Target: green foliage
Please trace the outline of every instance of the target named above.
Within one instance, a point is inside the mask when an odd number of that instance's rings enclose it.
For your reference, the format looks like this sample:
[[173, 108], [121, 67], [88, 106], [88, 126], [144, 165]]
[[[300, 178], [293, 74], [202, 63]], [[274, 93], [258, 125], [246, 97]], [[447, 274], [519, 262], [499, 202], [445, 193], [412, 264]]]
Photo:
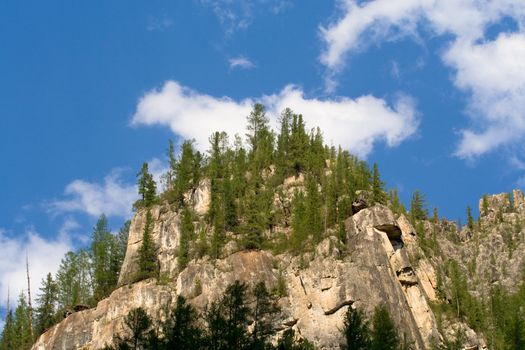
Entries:
[[372, 182], [372, 199], [374, 203], [382, 204], [386, 204], [386, 193], [384, 189], [384, 185], [383, 181], [381, 181], [380, 177], [377, 163], [374, 163], [373, 167]]
[[152, 176], [149, 172], [148, 163], [144, 162], [142, 167], [140, 171], [137, 175], [138, 179], [137, 183], [138, 185], [138, 191], [141, 198], [134, 205], [136, 208], [141, 207], [148, 207], [155, 203], [156, 199], [156, 184]]
[[439, 220], [438, 209], [435, 207], [434, 206], [432, 213], [432, 217], [431, 221], [435, 224], [437, 224]]
[[269, 344], [269, 337], [274, 333], [273, 324], [276, 320], [276, 316], [280, 313], [280, 309], [277, 304], [277, 300], [273, 298], [267, 289], [264, 282], [258, 282], [253, 289], [253, 306], [251, 312], [251, 318], [253, 321], [253, 327], [251, 337], [251, 349], [265, 349]]
[[482, 330], [485, 325], [485, 319], [482, 304], [467, 291], [469, 290], [466, 276], [462, 272], [456, 261], [451, 260], [448, 268], [449, 276], [451, 280], [452, 304], [456, 309], [457, 317], [465, 318], [469, 324], [476, 330]]
[[202, 156], [198, 151], [194, 150], [193, 144], [194, 140], [187, 140], [183, 142], [179, 159], [175, 159], [173, 155], [170, 156], [170, 165], [169, 174], [174, 177], [171, 182], [171, 185], [166, 192], [165, 196], [169, 202], [174, 204], [179, 207], [184, 205], [184, 194], [197, 186], [201, 178]]
[[488, 213], [489, 208], [488, 201], [488, 197], [485, 193], [482, 198], [482, 215], [487, 215]]
[[92, 236], [91, 251], [91, 256], [93, 271], [94, 293], [94, 297], [96, 301], [100, 300], [108, 296], [110, 292], [114, 289], [117, 283], [118, 277], [120, 266], [117, 262], [112, 259], [115, 255], [121, 253], [116, 251], [119, 249], [116, 239], [110, 232], [105, 215], [101, 215], [94, 228]]
[[472, 210], [470, 206], [468, 206], [467, 209], [467, 225], [470, 230], [473, 230], [474, 228], [474, 220], [472, 216]]
[[260, 249], [263, 242], [263, 235], [267, 225], [267, 218], [265, 214], [266, 210], [266, 206], [264, 193], [253, 184], [247, 191], [247, 194], [244, 201], [245, 219], [244, 223], [239, 227], [239, 231], [243, 236], [243, 240], [242, 244], [245, 249]]
[[111, 257], [111, 271], [116, 274], [116, 279], [118, 282], [118, 278], [120, 275], [120, 270], [122, 266], [125, 256], [127, 248], [130, 227], [131, 221], [127, 220], [120, 229], [114, 238], [115, 242], [112, 248]]
[[228, 286], [220, 299], [213, 302], [204, 314], [199, 314], [182, 296], [178, 296], [174, 308], [168, 311], [165, 319], [154, 322], [142, 308], [132, 309], [124, 321], [124, 333], [115, 336], [113, 345], [107, 345], [103, 350], [145, 349], [171, 350], [175, 349], [188, 350], [228, 350], [232, 349], [247, 350], [314, 350], [314, 346], [306, 340], [296, 341], [292, 329], [286, 330], [276, 346], [272, 345], [270, 341], [276, 334], [277, 330], [273, 328], [281, 310], [277, 307], [277, 301], [271, 296], [263, 282], [257, 283], [250, 292], [246, 284], [236, 281]]
[[194, 237], [194, 229], [193, 218], [194, 216], [191, 209], [187, 207], [184, 207], [181, 214], [180, 239], [180, 243], [178, 253], [178, 263], [181, 270], [185, 268], [189, 260], [189, 246], [190, 242]]
[[396, 330], [396, 326], [390, 315], [389, 311], [385, 305], [376, 306], [372, 322], [371, 343], [370, 349], [375, 350], [396, 350], [400, 344], [400, 338]]
[[21, 293], [18, 300], [18, 304], [15, 310], [14, 317], [13, 328], [13, 332], [15, 336], [13, 339], [13, 349], [17, 350], [21, 350], [30, 349], [33, 341], [31, 334], [29, 314], [29, 307], [24, 293]]
[[393, 212], [398, 215], [402, 214], [406, 215], [406, 210], [404, 206], [401, 202], [399, 198], [398, 190], [395, 188], [389, 191], [389, 199], [390, 207]]
[[68, 252], [62, 260], [56, 275], [56, 279], [58, 292], [58, 299], [59, 309], [65, 310], [76, 305], [88, 305], [92, 303], [93, 299], [92, 285], [93, 285], [90, 255], [86, 250], [80, 250], [77, 252]]
[[117, 336], [115, 341], [116, 345], [115, 349], [130, 349], [134, 350], [145, 349], [149, 349], [151, 340], [154, 335], [151, 331], [153, 324], [151, 319], [147, 314], [143, 308], [136, 308], [131, 310], [124, 320], [124, 324], [126, 328], [126, 334]]
[[320, 208], [321, 206], [321, 201], [318, 189], [318, 185], [313, 176], [308, 176], [306, 179], [306, 191], [305, 216], [307, 232], [305, 228], [305, 233], [312, 235], [316, 243], [320, 241], [323, 228], [323, 226]]
[[169, 166], [168, 170], [165, 176], [166, 182], [166, 190], [170, 192], [173, 188], [174, 183], [175, 179], [175, 169], [177, 165], [177, 160], [175, 156], [174, 144], [172, 140], [168, 140], [168, 147], [167, 154], [168, 158]]
[[138, 251], [138, 260], [139, 270], [137, 280], [145, 279], [156, 276], [158, 271], [157, 262], [154, 243], [152, 239], [153, 221], [151, 212], [148, 210], [146, 214], [143, 235], [142, 239], [142, 243]]
[[293, 197], [292, 206], [292, 224], [291, 222], [292, 232], [290, 246], [292, 251], [297, 254], [304, 250], [304, 244], [308, 236], [308, 221], [305, 194], [301, 191], [296, 190]]
[[40, 292], [36, 298], [37, 306], [35, 310], [35, 331], [37, 335], [41, 334], [55, 324], [56, 317], [57, 291], [57, 286], [50, 273], [48, 273], [45, 279], [43, 279], [41, 283]]
[[202, 345], [203, 341], [201, 334], [202, 333], [197, 323], [197, 313], [195, 309], [186, 302], [185, 298], [179, 295], [177, 298], [175, 309], [172, 311], [163, 328], [165, 331], [164, 348], [169, 349], [183, 349], [185, 350], [200, 349]]
[[341, 349], [348, 350], [362, 350], [369, 349], [371, 345], [370, 332], [369, 326], [364, 314], [361, 310], [348, 307], [345, 317], [343, 330], [345, 343], [341, 345]]
[[291, 328], [284, 330], [283, 334], [279, 340], [275, 350], [315, 350], [315, 346], [310, 342], [306, 339], [299, 341], [300, 342], [295, 341], [295, 331]]
[[1, 334], [0, 339], [0, 350], [9, 350], [16, 349], [16, 344], [18, 335], [15, 332], [15, 318], [13, 314], [12, 310], [7, 310], [4, 323], [4, 327]]
[[246, 302], [246, 296], [247, 286], [243, 283], [236, 281], [232, 285], [228, 286], [221, 300], [213, 303], [206, 315], [208, 344], [211, 349], [241, 349], [247, 346], [249, 338], [245, 328], [248, 321], [249, 312], [249, 308]]
[[414, 223], [418, 220], [425, 220], [428, 216], [428, 212], [426, 208], [426, 204], [424, 195], [417, 189], [413, 194], [411, 199], [410, 206], [410, 217], [412, 222]]
[[288, 292], [286, 283], [286, 279], [285, 279], [283, 274], [282, 269], [279, 269], [279, 272], [277, 280], [277, 284], [275, 290], [275, 292], [276, 296], [280, 297], [284, 297], [288, 295]]

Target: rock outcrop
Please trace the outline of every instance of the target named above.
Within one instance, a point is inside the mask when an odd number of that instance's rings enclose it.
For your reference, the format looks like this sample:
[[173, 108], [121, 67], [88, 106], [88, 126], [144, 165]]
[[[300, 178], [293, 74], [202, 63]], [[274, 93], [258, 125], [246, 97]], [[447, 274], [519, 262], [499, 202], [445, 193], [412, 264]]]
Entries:
[[[338, 349], [342, 339], [341, 331], [347, 307], [361, 308], [369, 317], [377, 305], [383, 304], [387, 306], [401, 333], [410, 340], [413, 349], [428, 349], [433, 339], [439, 343], [444, 337], [451, 337], [459, 328], [467, 337], [468, 348], [486, 349], [484, 339], [465, 324], [444, 318], [439, 329], [429, 303], [438, 301], [438, 284], [448, 281], [442, 270], [449, 260], [457, 261], [468, 277], [472, 295], [487, 295], [491, 285], [497, 283], [513, 292], [525, 261], [525, 231], [520, 227], [525, 219], [525, 199], [521, 191], [513, 191], [512, 199], [507, 193], [486, 197], [480, 201], [481, 218], [475, 229], [464, 228], [460, 231], [453, 222], [442, 220], [435, 222], [421, 222], [425, 236], [419, 236], [409, 220], [404, 215], [396, 216], [385, 206], [360, 207], [345, 222], [346, 239], [344, 246], [339, 238], [328, 236], [313, 249], [298, 256], [287, 253], [275, 255], [267, 251], [253, 250], [239, 251], [235, 238], [227, 243], [220, 259], [213, 260], [207, 256], [191, 260], [182, 271], [177, 263], [177, 253], [180, 243], [180, 218], [178, 213], [165, 204], [150, 208], [154, 221], [152, 236], [157, 250], [160, 278], [134, 282], [137, 271], [137, 253], [141, 243], [146, 214], [144, 210], [138, 211], [132, 221], [126, 255], [121, 271], [118, 289], [92, 309], [76, 312], [69, 316], [42, 335], [32, 349], [97, 349], [112, 341], [114, 335], [121, 331], [123, 318], [135, 307], [142, 307], [155, 319], [163, 319], [166, 308], [172, 306], [177, 295], [182, 295], [201, 312], [213, 301], [220, 297], [227, 286], [237, 280], [253, 285], [263, 280], [269, 288], [286, 285], [286, 295], [279, 300], [282, 312], [274, 327], [281, 331], [292, 327], [299, 336], [309, 339], [320, 349]], [[203, 180], [198, 189], [187, 195], [187, 200], [201, 217], [206, 213], [209, 202], [209, 184]], [[289, 207], [289, 195], [303, 187], [304, 179], [298, 177], [285, 180], [281, 194], [274, 197], [275, 206], [286, 212]], [[428, 248], [428, 242], [433, 242], [437, 248]], [[429, 254], [428, 249], [437, 249]]]
[[203, 311], [211, 301], [217, 299], [228, 285], [236, 280], [252, 284], [263, 280], [271, 290], [281, 278], [287, 288], [287, 295], [278, 301], [283, 311], [276, 328], [283, 330], [291, 326], [303, 337], [307, 338], [321, 349], [337, 349], [342, 339], [341, 331], [347, 307], [360, 307], [370, 316], [376, 306], [383, 303], [388, 307], [401, 332], [407, 335], [417, 350], [428, 347], [431, 338], [439, 339], [436, 323], [427, 302], [425, 288], [410, 263], [404, 245], [402, 228], [390, 210], [383, 206], [379, 206], [363, 209], [346, 221], [347, 235], [347, 247], [342, 250], [335, 237], [329, 237], [319, 244], [315, 251], [306, 253], [301, 257], [284, 254], [275, 256], [265, 251], [239, 251], [216, 261], [206, 258], [191, 261], [185, 269], [179, 271], [175, 252], [179, 244], [179, 218], [177, 213], [156, 205], [152, 210], [154, 221], [153, 237], [156, 243], [160, 270], [164, 277], [161, 284], [154, 279], [133, 283], [133, 277], [137, 270], [136, 257], [145, 220], [145, 212], [138, 212], [132, 221], [127, 252], [119, 283], [120, 287], [94, 308], [72, 314], [40, 337], [32, 349], [96, 349], [112, 341], [113, 335], [121, 329], [124, 316], [134, 307], [142, 307], [152, 316], [159, 317], [176, 295], [183, 295], [195, 306]]

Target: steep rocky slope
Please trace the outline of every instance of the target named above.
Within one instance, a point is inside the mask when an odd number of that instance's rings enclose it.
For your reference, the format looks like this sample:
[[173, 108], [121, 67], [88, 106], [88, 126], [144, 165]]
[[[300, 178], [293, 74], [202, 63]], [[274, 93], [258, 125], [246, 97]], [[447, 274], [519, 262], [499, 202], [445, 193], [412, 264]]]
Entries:
[[[160, 318], [177, 295], [184, 295], [198, 310], [205, 310], [211, 301], [216, 300], [230, 283], [238, 279], [252, 284], [262, 280], [271, 288], [284, 284], [288, 293], [278, 301], [283, 311], [275, 327], [282, 330], [291, 327], [321, 349], [339, 349], [344, 314], [347, 307], [358, 307], [371, 314], [375, 306], [381, 303], [386, 304], [401, 333], [405, 333], [415, 349], [429, 348], [432, 340], [439, 342], [442, 338], [440, 330], [447, 335], [454, 329], [461, 327], [467, 332], [468, 349], [485, 348], [485, 341], [464, 324], [439, 325], [429, 303], [437, 301], [438, 277], [439, 269], [446, 259], [455, 258], [467, 269], [472, 260], [476, 262], [470, 279], [478, 281], [474, 293], [483, 294], [486, 286], [497, 281], [509, 288], [516, 288], [511, 281], [518, 275], [524, 253], [523, 232], [513, 233], [512, 245], [506, 242], [506, 227], [522, 221], [525, 206], [521, 192], [514, 192], [514, 207], [502, 195], [485, 198], [480, 223], [483, 235], [464, 230], [453, 235], [455, 225], [444, 221], [437, 225], [425, 223], [425, 236], [434, 231], [441, 253], [431, 257], [421, 246], [420, 238], [405, 216], [396, 217], [388, 207], [377, 205], [361, 210], [346, 220], [346, 245], [342, 246], [338, 238], [329, 235], [314, 250], [297, 257], [287, 253], [277, 254], [257, 250], [239, 251], [233, 241], [226, 245], [221, 257], [216, 260], [205, 257], [193, 260], [181, 271], [177, 262], [177, 250], [180, 242], [180, 218], [178, 213], [163, 205], [152, 207], [154, 221], [153, 236], [157, 249], [160, 278], [132, 283], [137, 271], [137, 252], [140, 245], [145, 222], [145, 211], [138, 211], [132, 221], [126, 255], [119, 281], [119, 288], [94, 308], [72, 314], [39, 338], [32, 349], [97, 349], [112, 341], [113, 336], [121, 330], [123, 317], [134, 307], [143, 307], [153, 318]], [[189, 199], [199, 216], [206, 214], [209, 198], [208, 184], [204, 181]]]

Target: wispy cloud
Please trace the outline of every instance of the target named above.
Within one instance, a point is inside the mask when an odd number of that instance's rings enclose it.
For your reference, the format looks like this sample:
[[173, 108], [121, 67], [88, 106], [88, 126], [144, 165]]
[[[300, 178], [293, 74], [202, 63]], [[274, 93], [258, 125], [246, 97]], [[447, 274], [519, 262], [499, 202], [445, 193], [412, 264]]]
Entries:
[[54, 274], [57, 270], [61, 260], [65, 253], [73, 249], [72, 234], [79, 226], [73, 219], [66, 219], [58, 233], [54, 237], [46, 238], [31, 228], [20, 234], [10, 235], [4, 230], [0, 229], [0, 306], [6, 307], [8, 287], [10, 291], [11, 303], [11, 308], [16, 301], [17, 296], [23, 291], [27, 291], [26, 266], [26, 253], [28, 254], [28, 258], [30, 273], [32, 296], [36, 297], [41, 280], [50, 272]]
[[[504, 145], [511, 145], [525, 142], [525, 110], [522, 105], [525, 97], [525, 4], [522, 0], [488, 1], [481, 2], [474, 0], [459, 1], [453, 0], [428, 1], [412, 0], [403, 1], [381, 0], [362, 2], [350, 0], [340, 0], [338, 9], [342, 15], [320, 28], [320, 36], [325, 45], [319, 60], [327, 68], [325, 78], [327, 91], [334, 91], [337, 85], [337, 77], [344, 68], [350, 54], [364, 51], [370, 44], [410, 37], [419, 39], [420, 27], [437, 35], [446, 35], [448, 44], [443, 51], [442, 60], [454, 70], [453, 82], [457, 88], [470, 94], [468, 113], [472, 121], [472, 126], [460, 132], [461, 139], [454, 154], [462, 158], [476, 157]], [[517, 29], [512, 32], [502, 33], [493, 39], [486, 37], [487, 28], [505, 18], [517, 22]]]
[[211, 9], [223, 27], [227, 35], [231, 35], [237, 31], [245, 29], [249, 27], [259, 13], [263, 13], [277, 15], [294, 6], [293, 1], [289, 0], [239, 0], [235, 1], [229, 0], [199, 0], [200, 4], [205, 7]]
[[243, 56], [238, 56], [240, 57], [230, 58], [229, 60], [229, 64], [231, 69], [239, 68], [246, 69], [251, 69], [256, 67], [256, 66], [252, 61], [247, 58]]
[[400, 79], [401, 75], [399, 64], [397, 61], [392, 61], [391, 64], [391, 68], [390, 73], [392, 77], [398, 80]]
[[149, 31], [164, 31], [172, 27], [174, 24], [173, 20], [172, 20], [168, 18], [150, 18], [148, 24], [146, 28]]
[[129, 218], [132, 214], [132, 205], [138, 198], [136, 185], [124, 183], [121, 178], [121, 170], [115, 169], [108, 175], [104, 179], [103, 183], [90, 182], [79, 179], [72, 181], [66, 188], [64, 193], [66, 198], [54, 200], [49, 203], [51, 208], [52, 213], [82, 212], [94, 217], [98, 217], [102, 214], [109, 216], [115, 216], [125, 218]]
[[344, 97], [328, 99], [307, 98], [301, 88], [290, 84], [276, 94], [266, 95], [255, 98], [248, 98], [237, 101], [227, 97], [215, 97], [197, 92], [174, 81], [168, 81], [159, 89], [155, 89], [145, 94], [140, 100], [132, 120], [133, 125], [166, 125], [176, 134], [187, 139], [196, 139], [198, 148], [205, 150], [208, 146], [208, 136], [215, 131], [225, 131], [232, 135], [244, 135], [245, 118], [250, 112], [254, 103], [259, 101], [265, 104], [273, 126], [277, 126], [279, 115], [284, 108], [288, 107], [303, 115], [309, 127], [319, 126], [325, 133], [325, 140], [342, 146], [359, 155], [365, 157], [371, 152], [375, 143], [383, 141], [389, 147], [397, 146], [416, 132], [418, 124], [414, 101], [408, 96], [397, 96], [391, 105], [384, 100], [370, 95], [362, 96], [356, 99]]

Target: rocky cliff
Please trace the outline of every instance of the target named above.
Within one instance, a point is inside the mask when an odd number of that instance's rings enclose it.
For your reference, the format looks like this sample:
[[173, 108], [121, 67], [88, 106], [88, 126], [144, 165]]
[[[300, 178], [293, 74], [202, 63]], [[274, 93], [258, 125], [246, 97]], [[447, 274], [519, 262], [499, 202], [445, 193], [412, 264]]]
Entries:
[[[441, 253], [433, 257], [421, 249], [418, 234], [404, 215], [396, 216], [385, 206], [377, 205], [361, 210], [346, 220], [346, 244], [342, 245], [337, 237], [328, 236], [314, 250], [297, 257], [288, 253], [278, 254], [257, 250], [239, 251], [233, 241], [226, 245], [222, 256], [215, 260], [205, 257], [191, 260], [183, 270], [178, 267], [177, 254], [180, 238], [180, 215], [165, 204], [156, 206], [152, 209], [154, 221], [153, 236], [157, 249], [160, 278], [133, 283], [137, 270], [137, 252], [140, 245], [145, 222], [145, 211], [138, 211], [132, 221], [126, 256], [121, 272], [118, 289], [92, 309], [72, 314], [41, 336], [32, 349], [97, 349], [112, 341], [114, 335], [122, 329], [122, 320], [133, 307], [143, 307], [153, 318], [160, 318], [177, 295], [184, 295], [198, 310], [205, 310], [208, 304], [220, 296], [228, 284], [238, 280], [252, 284], [263, 280], [271, 289], [279, 283], [286, 285], [286, 294], [278, 300], [283, 312], [275, 327], [281, 330], [291, 327], [302, 337], [309, 339], [320, 349], [338, 349], [341, 341], [341, 330], [346, 307], [359, 307], [370, 315], [377, 304], [385, 303], [400, 330], [411, 342], [414, 349], [429, 348], [432, 341], [441, 342], [442, 333], [459, 326], [466, 330], [469, 348], [485, 348], [485, 341], [464, 324], [449, 325], [448, 330], [439, 325], [429, 303], [437, 301], [437, 271], [447, 256], [456, 258], [466, 266], [475, 259], [474, 275], [482, 281], [474, 292], [483, 293], [484, 287], [496, 279], [509, 288], [513, 288], [511, 279], [516, 276], [524, 254], [523, 232], [513, 233], [512, 245], [506, 243], [504, 228], [512, 224], [515, 232], [517, 224], [524, 218], [525, 205], [522, 192], [514, 192], [514, 206], [502, 197], [484, 198], [479, 230], [485, 230], [484, 236], [462, 231], [450, 239], [451, 223], [442, 222], [443, 231], [438, 237]], [[207, 182], [203, 183], [189, 198], [199, 216], [206, 213], [209, 196]], [[427, 224], [426, 231], [436, 230], [436, 225]]]

